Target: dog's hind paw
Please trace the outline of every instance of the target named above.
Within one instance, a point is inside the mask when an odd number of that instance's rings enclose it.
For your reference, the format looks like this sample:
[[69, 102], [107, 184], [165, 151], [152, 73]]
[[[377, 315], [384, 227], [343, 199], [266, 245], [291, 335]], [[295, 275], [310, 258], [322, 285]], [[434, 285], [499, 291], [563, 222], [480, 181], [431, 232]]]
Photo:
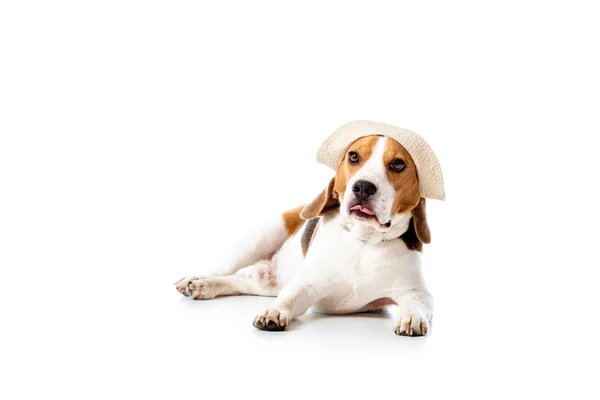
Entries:
[[222, 286], [222, 283], [218, 281], [218, 278], [204, 277], [198, 277], [194, 276], [192, 277], [185, 277], [176, 282], [175, 284], [177, 291], [187, 297], [197, 300], [203, 300], [215, 298], [221, 294], [220, 286]]

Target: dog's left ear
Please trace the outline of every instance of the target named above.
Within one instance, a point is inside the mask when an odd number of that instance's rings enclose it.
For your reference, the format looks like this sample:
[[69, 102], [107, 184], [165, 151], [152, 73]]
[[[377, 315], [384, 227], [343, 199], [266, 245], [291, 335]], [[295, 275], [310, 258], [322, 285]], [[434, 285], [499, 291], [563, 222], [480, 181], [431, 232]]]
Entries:
[[421, 197], [418, 205], [411, 212], [413, 217], [416, 234], [419, 240], [420, 241], [425, 244], [429, 244], [431, 240], [431, 236], [429, 227], [427, 222], [426, 213], [426, 199]]
[[337, 194], [334, 192], [335, 176], [329, 183], [328, 187], [324, 190], [309, 204], [305, 206], [300, 215], [304, 220], [308, 220], [329, 214], [338, 210], [340, 205]]

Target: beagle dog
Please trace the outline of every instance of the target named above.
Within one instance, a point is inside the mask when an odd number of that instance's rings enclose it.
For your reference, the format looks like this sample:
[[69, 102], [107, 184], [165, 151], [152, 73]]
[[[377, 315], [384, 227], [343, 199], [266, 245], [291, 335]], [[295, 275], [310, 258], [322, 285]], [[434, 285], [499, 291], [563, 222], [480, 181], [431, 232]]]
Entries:
[[336, 314], [376, 311], [390, 305], [397, 305], [393, 326], [396, 335], [420, 336], [428, 333], [432, 316], [432, 298], [425, 285], [421, 271], [421, 253], [423, 244], [430, 243], [430, 231], [426, 220], [425, 200], [421, 195], [415, 162], [405, 147], [391, 137], [380, 135], [369, 135], [358, 138], [347, 147], [328, 186], [309, 204], [285, 212], [240, 242], [229, 259], [211, 276], [181, 278], [175, 285], [180, 293], [193, 299], [211, 299], [218, 296], [241, 295], [277, 296], [275, 303], [255, 317], [253, 323], [257, 329], [271, 331], [284, 331], [311, 307], [318, 312]]

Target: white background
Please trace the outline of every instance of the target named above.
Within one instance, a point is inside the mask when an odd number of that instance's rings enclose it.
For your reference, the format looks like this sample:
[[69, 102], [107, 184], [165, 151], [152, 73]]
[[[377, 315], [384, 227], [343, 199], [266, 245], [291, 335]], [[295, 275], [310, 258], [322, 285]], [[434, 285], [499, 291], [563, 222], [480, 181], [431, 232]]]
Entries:
[[[357, 398], [598, 398], [598, 225], [599, 43], [598, 11], [588, 2], [313, 2], [3, 1], [0, 6], [0, 358], [2, 398]], [[179, 295], [172, 285], [180, 276], [208, 271], [226, 256], [231, 241], [263, 219], [312, 199], [327, 183], [333, 172], [315, 162], [317, 146], [339, 125], [357, 119], [371, 119], [410, 128], [425, 137], [439, 157], [445, 177], [447, 202], [429, 201], [428, 209], [433, 241], [425, 250], [425, 274], [436, 303], [432, 335], [422, 338], [396, 337], [386, 316], [329, 317], [312, 314], [301, 317], [288, 333], [257, 332], [251, 318], [273, 301], [267, 298], [241, 297], [194, 302]]]

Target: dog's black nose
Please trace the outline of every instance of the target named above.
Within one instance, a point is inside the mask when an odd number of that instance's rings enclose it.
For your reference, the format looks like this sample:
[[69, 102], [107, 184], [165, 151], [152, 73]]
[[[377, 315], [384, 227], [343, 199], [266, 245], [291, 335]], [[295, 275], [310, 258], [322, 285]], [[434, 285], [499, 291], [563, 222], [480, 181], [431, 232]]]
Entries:
[[376, 193], [377, 189], [373, 183], [363, 180], [358, 180], [353, 186], [352, 190], [356, 197], [360, 200], [366, 200], [370, 196]]

